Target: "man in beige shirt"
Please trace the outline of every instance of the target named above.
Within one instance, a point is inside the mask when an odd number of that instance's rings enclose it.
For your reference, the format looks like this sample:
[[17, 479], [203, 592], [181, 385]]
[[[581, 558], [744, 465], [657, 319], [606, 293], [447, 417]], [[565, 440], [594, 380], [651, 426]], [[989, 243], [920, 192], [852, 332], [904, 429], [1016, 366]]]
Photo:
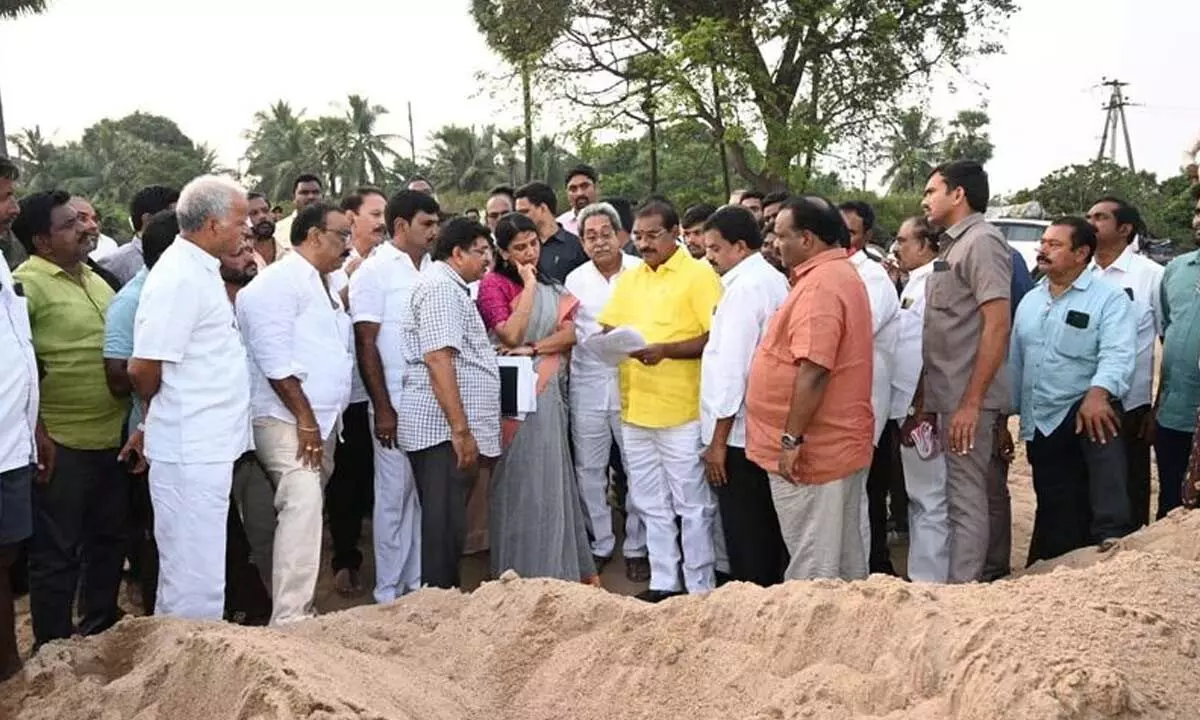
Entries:
[[989, 199], [988, 178], [981, 165], [973, 161], [957, 161], [937, 167], [928, 179], [922, 204], [930, 223], [945, 229], [940, 240], [940, 252], [926, 287], [927, 308], [924, 319], [923, 344], [924, 373], [910, 413], [935, 415], [947, 463], [947, 493], [950, 527], [949, 583], [975, 582], [982, 577], [989, 541], [987, 473], [995, 439], [996, 418], [1012, 404], [1005, 364], [1011, 325], [1010, 302], [1012, 265], [1010, 249], [1000, 232], [982, 218]]
[[293, 183], [293, 202], [294, 208], [291, 214], [277, 223], [274, 236], [276, 245], [275, 261], [279, 260], [286, 254], [292, 251], [292, 245], [290, 236], [293, 223], [298, 213], [308, 206], [322, 201], [324, 196], [322, 180], [315, 175], [306, 173], [298, 176]]

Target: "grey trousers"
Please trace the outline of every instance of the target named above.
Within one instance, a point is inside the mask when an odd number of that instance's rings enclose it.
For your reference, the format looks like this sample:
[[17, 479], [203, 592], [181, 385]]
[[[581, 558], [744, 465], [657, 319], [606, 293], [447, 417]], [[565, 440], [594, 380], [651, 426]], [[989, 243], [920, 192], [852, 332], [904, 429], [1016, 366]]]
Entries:
[[995, 426], [998, 415], [997, 411], [985, 410], [979, 414], [973, 449], [964, 456], [950, 451], [950, 438], [949, 433], [952, 413], [938, 414], [938, 426], [947, 464], [947, 494], [950, 536], [950, 560], [948, 583], [964, 583], [982, 580], [989, 547], [990, 519], [988, 475], [995, 444]]
[[251, 452], [246, 454], [235, 464], [232, 482], [232, 495], [239, 513], [250, 550], [250, 560], [262, 578], [264, 588], [269, 592], [272, 585], [272, 563], [274, 539], [276, 527], [276, 510], [274, 504], [275, 489], [265, 471]]
[[1002, 578], [1010, 574], [1011, 570], [1012, 519], [1011, 498], [1008, 487], [1009, 461], [993, 456], [989, 464], [987, 478], [989, 521], [989, 533], [988, 546], [983, 577], [986, 582]]
[[459, 564], [465, 542], [467, 496], [476, 475], [458, 470], [456, 456], [450, 441], [427, 448], [408, 453], [421, 505], [421, 554], [422, 584], [442, 588], [456, 588], [460, 586]]
[[790, 483], [778, 475], [770, 474], [770, 488], [783, 539], [790, 554], [790, 561], [785, 573], [785, 580], [838, 579], [849, 580], [865, 579], [868, 574], [866, 551], [861, 530], [861, 516], [868, 468], [863, 468], [842, 479], [814, 485]]

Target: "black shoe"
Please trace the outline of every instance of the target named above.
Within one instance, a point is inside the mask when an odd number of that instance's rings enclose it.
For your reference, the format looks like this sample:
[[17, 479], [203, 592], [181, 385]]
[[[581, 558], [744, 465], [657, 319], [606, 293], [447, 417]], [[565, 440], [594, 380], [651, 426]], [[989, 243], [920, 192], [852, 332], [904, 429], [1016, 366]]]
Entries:
[[664, 591], [649, 589], [635, 595], [636, 599], [653, 604], [658, 603], [672, 597], [683, 595], [685, 593], [672, 591]]
[[648, 559], [644, 557], [637, 557], [633, 558], [626, 558], [625, 562], [626, 566], [626, 576], [629, 581], [636, 583], [648, 582], [651, 577], [651, 571]]
[[720, 571], [715, 571], [715, 586], [720, 587], [729, 582], [733, 579], [731, 575]]

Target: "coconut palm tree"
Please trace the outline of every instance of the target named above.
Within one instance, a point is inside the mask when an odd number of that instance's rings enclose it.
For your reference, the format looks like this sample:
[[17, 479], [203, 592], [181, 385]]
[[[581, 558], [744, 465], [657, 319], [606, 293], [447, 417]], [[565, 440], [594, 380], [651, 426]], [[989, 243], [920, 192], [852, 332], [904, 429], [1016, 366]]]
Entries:
[[497, 154], [494, 141], [495, 130], [493, 126], [487, 126], [477, 133], [475, 128], [453, 125], [447, 125], [435, 132], [433, 138], [435, 143], [431, 156], [431, 179], [437, 187], [452, 188], [463, 193], [485, 191], [503, 177], [498, 171], [495, 164]]
[[36, 179], [51, 160], [55, 149], [51, 143], [45, 139], [39, 125], [32, 128], [26, 128], [7, 139], [15, 146], [16, 158], [20, 164], [24, 183], [28, 186], [37, 185]]
[[885, 152], [889, 165], [882, 182], [889, 183], [889, 192], [909, 192], [922, 188], [935, 163], [939, 150], [938, 146], [939, 124], [936, 119], [928, 117], [921, 108], [914, 107], [901, 112], [885, 144]]
[[[36, 14], [44, 12], [47, 6], [46, 0], [0, 0], [0, 20], [13, 19], [26, 14]], [[0, 99], [0, 157], [8, 157], [6, 135], [3, 118], [3, 103]]]
[[304, 118], [304, 111], [295, 112], [287, 102], [281, 100], [275, 103], [266, 111], [255, 113], [253, 127], [244, 134], [249, 143], [245, 157], [247, 164], [246, 174], [259, 178], [259, 188], [274, 201], [290, 199], [293, 179], [300, 174], [318, 172], [322, 170], [316, 141], [309, 123]]
[[343, 160], [346, 173], [343, 177], [346, 189], [370, 183], [382, 184], [387, 175], [387, 162], [396, 156], [396, 152], [391, 148], [390, 143], [399, 137], [395, 135], [376, 133], [376, 126], [380, 117], [389, 112], [383, 105], [373, 105], [363, 96], [352, 94], [348, 96], [348, 110], [345, 118], [350, 126]]

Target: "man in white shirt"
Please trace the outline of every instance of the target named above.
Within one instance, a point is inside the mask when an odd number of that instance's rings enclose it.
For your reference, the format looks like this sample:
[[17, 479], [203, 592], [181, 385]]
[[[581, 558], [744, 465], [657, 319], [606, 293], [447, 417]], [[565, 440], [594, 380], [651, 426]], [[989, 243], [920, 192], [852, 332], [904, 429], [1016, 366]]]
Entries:
[[317, 202], [301, 210], [291, 228], [293, 251], [262, 271], [256, 280], [238, 294], [236, 302], [238, 319], [252, 364], [252, 415], [256, 453], [276, 489], [277, 524], [274, 543], [271, 624], [280, 624], [311, 616], [320, 562], [324, 486], [333, 470], [334, 454], [342, 414], [349, 402], [353, 362], [350, 349], [350, 321], [337, 294], [329, 288], [326, 275], [339, 269], [347, 253], [351, 235], [349, 219], [337, 207]]
[[1136, 251], [1133, 240], [1143, 228], [1141, 216], [1136, 208], [1116, 197], [1106, 196], [1096, 200], [1086, 217], [1097, 233], [1097, 247], [1089, 268], [1091, 272], [1124, 289], [1133, 302], [1137, 334], [1137, 353], [1129, 390], [1121, 400], [1123, 409], [1122, 434], [1126, 447], [1128, 491], [1133, 529], [1146, 525], [1150, 515], [1150, 447], [1153, 442], [1156, 419], [1154, 396], [1154, 349], [1156, 340], [1163, 332], [1161, 289], [1164, 267]]
[[[938, 234], [922, 216], [904, 221], [898, 232], [895, 251], [900, 268], [908, 274], [908, 281], [901, 295], [890, 410], [891, 426], [900, 423], [900, 453], [908, 499], [909, 537], [908, 576], [912, 581], [946, 583], [949, 567], [949, 522], [946, 489], [946, 469], [944, 457], [936, 445], [936, 415], [914, 415], [912, 404], [923, 366], [922, 349], [927, 280], [933, 271], [933, 262], [938, 256]], [[912, 438], [914, 432], [926, 433], [919, 452]]]
[[[145, 403], [144, 453], [150, 462], [149, 480], [160, 564], [156, 613], [195, 619], [221, 620], [224, 610], [226, 527], [234, 461], [250, 447], [249, 374], [246, 354], [219, 271], [219, 256], [235, 251], [244, 240], [248, 212], [245, 191], [227, 177], [203, 176], [186, 185], [176, 207], [182, 237], [166, 250], [145, 282], [135, 321], [134, 352], [127, 366], [134, 389]], [[140, 445], [142, 431], [135, 432], [127, 447]]]
[[[606, 202], [587, 206], [578, 214], [584, 249], [591, 260], [572, 271], [566, 278], [565, 287], [580, 303], [575, 317], [577, 344], [571, 355], [570, 396], [571, 430], [577, 477], [592, 537], [592, 550], [599, 573], [614, 554], [616, 541], [611, 508], [608, 499], [610, 457], [615, 443], [619, 453], [621, 448], [620, 392], [617, 366], [605, 362], [585, 345], [587, 339], [603, 331], [596, 318], [609, 300], [615, 283], [624, 271], [640, 264], [640, 260], [621, 251], [617, 230], [622, 225], [616, 210]], [[626, 494], [624, 556], [627, 576], [633, 583], [649, 580], [645, 524]]]
[[506, 214], [514, 212], [514, 189], [507, 186], [498, 186], [491, 190], [485, 207], [485, 223], [489, 230], [494, 231], [499, 219]]
[[883, 435], [890, 408], [892, 375], [897, 333], [896, 317], [900, 309], [898, 295], [894, 284], [881, 264], [868, 256], [865, 250], [874, 221], [874, 212], [866, 203], [851, 201], [839, 206], [851, 236], [850, 260], [865, 284], [871, 305], [874, 349], [873, 357], [872, 406], [875, 419], [874, 434], [875, 453], [864, 496], [864, 545], [869, 548], [869, 569], [871, 573], [895, 574], [887, 544], [888, 493], [897, 470], [894, 451], [894, 437]]
[[[362, 591], [360, 573], [363, 557], [358, 547], [362, 532], [362, 521], [371, 506], [374, 471], [373, 451], [368, 408], [368, 394], [356, 366], [351, 375], [350, 403], [342, 417], [342, 432], [336, 447], [333, 472], [326, 489], [325, 499], [333, 548], [331, 560], [335, 591], [344, 596], [352, 596]], [[339, 269], [328, 276], [330, 290], [336, 292], [349, 313], [349, 280], [386, 237], [384, 211], [387, 199], [378, 188], [361, 187], [341, 200], [340, 208], [351, 222], [351, 240], [349, 253]]]
[[[18, 651], [15, 633], [13, 590], [10, 583], [10, 570], [18, 555], [20, 543], [32, 535], [33, 519], [31, 490], [35, 469], [42, 478], [48, 478], [53, 464], [53, 445], [38, 422], [39, 380], [28, 311], [24, 298], [19, 295], [7, 264], [0, 260], [0, 366], [6, 369], [0, 373], [0, 683], [17, 673], [22, 664]], [[8, 232], [19, 211], [14, 189], [20, 171], [6, 158], [0, 157], [0, 236]]]
[[294, 210], [290, 215], [278, 221], [276, 225], [275, 236], [276, 249], [274, 260], [279, 260], [286, 254], [292, 251], [291, 236], [291, 228], [299, 212], [311, 205], [322, 201], [324, 197], [323, 183], [318, 176], [309, 173], [305, 173], [298, 176], [293, 183], [293, 202]]
[[179, 197], [179, 191], [173, 188], [161, 185], [150, 185], [137, 192], [131, 201], [129, 222], [135, 233], [133, 239], [103, 257], [97, 259], [98, 264], [117, 278], [122, 285], [128, 284], [145, 265], [142, 250], [141, 231], [146, 222], [157, 213], [174, 207]]
[[565, 185], [569, 207], [566, 212], [557, 217], [557, 221], [571, 234], [579, 236], [581, 229], [579, 215], [584, 208], [597, 202], [599, 196], [598, 173], [592, 166], [585, 164], [579, 164], [568, 171]]
[[373, 530], [376, 576], [375, 601], [386, 604], [421, 586], [421, 509], [409, 460], [397, 443], [398, 412], [404, 387], [406, 367], [412, 359], [406, 356], [402, 325], [409, 314], [410, 292], [429, 262], [429, 250], [438, 230], [439, 204], [430, 194], [406, 190], [396, 193], [386, 204], [384, 222], [391, 230], [391, 240], [379, 246], [350, 279], [349, 292], [358, 368], [369, 398], [374, 458], [374, 490]]
[[703, 225], [703, 236], [708, 260], [720, 276], [724, 291], [714, 313], [708, 341], [701, 359], [701, 432], [708, 479], [717, 496], [732, 579], [766, 586], [782, 582], [787, 555], [766, 471], [746, 458], [745, 395], [751, 361], [769, 320], [789, 294], [787, 279], [770, 265], [761, 254], [762, 239], [757, 221], [749, 210], [740, 206], [726, 206], [716, 211]]

